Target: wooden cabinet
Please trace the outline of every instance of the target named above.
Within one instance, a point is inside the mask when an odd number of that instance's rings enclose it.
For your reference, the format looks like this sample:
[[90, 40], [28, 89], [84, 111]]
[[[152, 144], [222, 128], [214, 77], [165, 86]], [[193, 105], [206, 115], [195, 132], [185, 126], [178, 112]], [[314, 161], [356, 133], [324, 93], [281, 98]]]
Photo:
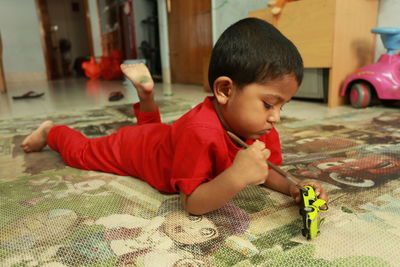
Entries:
[[[376, 26], [379, 0], [301, 0], [288, 3], [284, 7], [277, 21], [277, 28], [289, 39], [295, 44], [303, 58], [305, 68], [329, 68], [328, 96], [328, 106], [333, 107], [344, 104], [345, 100], [340, 94], [340, 87], [345, 78], [359, 67], [373, 62], [374, 58], [375, 42], [375, 35], [371, 33], [371, 29]], [[249, 16], [263, 19], [269, 22], [272, 22], [272, 15], [269, 8], [249, 12]]]

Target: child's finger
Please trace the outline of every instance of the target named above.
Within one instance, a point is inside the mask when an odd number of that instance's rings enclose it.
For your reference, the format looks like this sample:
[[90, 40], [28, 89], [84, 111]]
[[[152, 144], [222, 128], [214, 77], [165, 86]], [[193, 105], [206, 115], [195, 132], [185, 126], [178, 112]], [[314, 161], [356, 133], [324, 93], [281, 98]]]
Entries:
[[318, 188], [316, 188], [315, 191], [316, 196], [319, 196], [320, 194], [320, 189]]
[[307, 185], [313, 187], [315, 191], [316, 192], [320, 190], [321, 186], [318, 182], [310, 181], [306, 181], [302, 184], [305, 185]]
[[322, 191], [319, 196], [319, 198], [325, 200], [328, 204], [329, 200], [327, 193], [324, 191]]
[[305, 181], [305, 182], [301, 184], [306, 185], [308, 185], [314, 188], [315, 193], [317, 197], [325, 200], [326, 202], [328, 198], [327, 195], [327, 194], [322, 187], [320, 183], [311, 181]]
[[271, 153], [269, 149], [266, 149], [262, 150], [263, 155], [265, 159], [268, 159], [269, 158]]
[[265, 147], [265, 143], [261, 141], [257, 140], [250, 146], [255, 147], [260, 149], [264, 149]]
[[314, 189], [317, 197], [324, 200], [328, 202], [328, 197], [326, 192], [322, 188], [320, 184], [318, 183], [314, 183], [310, 185], [314, 188]]

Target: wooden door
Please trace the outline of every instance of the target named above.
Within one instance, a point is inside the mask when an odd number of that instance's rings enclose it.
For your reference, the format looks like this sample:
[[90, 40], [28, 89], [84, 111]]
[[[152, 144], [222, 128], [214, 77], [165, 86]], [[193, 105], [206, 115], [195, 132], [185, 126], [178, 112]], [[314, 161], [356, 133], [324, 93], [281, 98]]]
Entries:
[[167, 10], [168, 16], [169, 41], [170, 51], [171, 81], [175, 83], [197, 84], [201, 85], [203, 81], [203, 64], [204, 58], [209, 58], [212, 48], [211, 17], [211, 0], [168, 0]]
[[[37, 12], [39, 20], [41, 42], [45, 59], [47, 78], [49, 80], [60, 78], [69, 75], [69, 65], [75, 63], [72, 61], [76, 58], [70, 58], [71, 62], [63, 61], [60, 49], [60, 38], [58, 25], [52, 25], [51, 17], [50, 15], [54, 9], [54, 4], [60, 4], [60, 1], [44, 0], [35, 0]], [[88, 46], [91, 54], [93, 54], [92, 38], [88, 16], [88, 4], [87, 0], [83, 0], [79, 1], [74, 1], [70, 3], [64, 0], [64, 4], [67, 3], [67, 7], [71, 8], [72, 12], [80, 13], [80, 5], [83, 9], [81, 14], [86, 15], [85, 25], [78, 25], [86, 28], [86, 31], [87, 39], [80, 37], [79, 42]], [[66, 20], [62, 20], [64, 28], [72, 23], [73, 17], [67, 17]], [[69, 34], [73, 34], [75, 28], [70, 26], [69, 29]], [[75, 45], [72, 42], [72, 47]], [[53, 12], [53, 19], [55, 17]], [[66, 12], [70, 10], [65, 10]]]
[[51, 31], [51, 26], [47, 4], [46, 0], [36, 0], [36, 6], [37, 12], [39, 19], [40, 31], [42, 46], [44, 54], [46, 67], [47, 79], [50, 80], [58, 78], [60, 75], [58, 68], [57, 60], [55, 56], [52, 52], [53, 49]]
[[123, 55], [123, 59], [137, 59], [136, 42], [135, 31], [133, 3], [131, 2], [125, 2], [119, 6], [119, 22], [121, 30], [121, 39]]

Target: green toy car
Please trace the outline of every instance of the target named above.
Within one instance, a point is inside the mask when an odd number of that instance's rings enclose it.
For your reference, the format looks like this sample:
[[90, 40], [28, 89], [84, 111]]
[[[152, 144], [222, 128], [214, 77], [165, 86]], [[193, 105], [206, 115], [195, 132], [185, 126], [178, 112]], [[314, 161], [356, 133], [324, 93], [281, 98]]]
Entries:
[[319, 213], [321, 211], [327, 211], [328, 209], [325, 201], [321, 199], [318, 199], [313, 188], [310, 186], [303, 186], [305, 187], [301, 190], [302, 198], [300, 213], [302, 216], [304, 229], [303, 227], [302, 231], [302, 235], [306, 237], [308, 240], [312, 240], [318, 235], [319, 231], [320, 222]]

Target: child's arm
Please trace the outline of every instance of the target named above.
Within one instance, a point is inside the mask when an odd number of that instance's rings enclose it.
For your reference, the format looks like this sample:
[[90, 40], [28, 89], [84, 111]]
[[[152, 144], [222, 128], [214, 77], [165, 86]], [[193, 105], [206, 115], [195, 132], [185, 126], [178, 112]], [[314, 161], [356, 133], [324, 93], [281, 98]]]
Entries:
[[[308, 181], [303, 181], [305, 182], [299, 180], [294, 177], [291, 178], [295, 181], [296, 185], [293, 184], [293, 181], [289, 181], [286, 177], [283, 177], [280, 173], [275, 170], [277, 166], [275, 168], [273, 165], [270, 167], [273, 167], [269, 173], [268, 179], [264, 183], [264, 185], [274, 190], [291, 196], [298, 202], [301, 200], [300, 192], [298, 188], [299, 185], [302, 186], [308, 185], [313, 187], [315, 189], [316, 195], [328, 202], [328, 197], [325, 191], [318, 182]], [[241, 145], [246, 148], [249, 146], [245, 143], [233, 133], [227, 130], [227, 134], [234, 140]]]
[[[293, 185], [286, 179], [281, 175], [271, 168], [269, 171], [269, 176], [265, 183], [264, 184], [265, 186], [271, 189], [287, 195], [290, 195], [290, 190]], [[296, 181], [298, 181], [297, 178]]]
[[186, 210], [190, 213], [196, 215], [201, 215], [212, 211], [217, 209], [221, 207], [230, 200], [246, 186], [243, 182], [236, 178], [237, 173], [230, 167], [223, 172], [212, 180], [208, 182], [202, 184], [197, 187], [190, 195], [186, 195], [181, 192], [182, 202]]
[[199, 215], [207, 213], [217, 209], [221, 207], [230, 200], [247, 185], [263, 184], [266, 180], [269, 172], [266, 161], [270, 154], [270, 150], [266, 149], [264, 143], [256, 141], [246, 149], [240, 150], [237, 154], [231, 166], [221, 173], [211, 181], [204, 183], [199, 186], [188, 196], [181, 192], [183, 204], [188, 212], [192, 214]]
[[[268, 178], [264, 184], [267, 187], [271, 189], [293, 197], [297, 203], [300, 201], [300, 193], [298, 188], [281, 175], [274, 170], [270, 168]], [[312, 181], [303, 181], [296, 179], [299, 184], [303, 186], [308, 185], [312, 186], [315, 190], [317, 196], [322, 199], [328, 202], [328, 195], [318, 182]]]

